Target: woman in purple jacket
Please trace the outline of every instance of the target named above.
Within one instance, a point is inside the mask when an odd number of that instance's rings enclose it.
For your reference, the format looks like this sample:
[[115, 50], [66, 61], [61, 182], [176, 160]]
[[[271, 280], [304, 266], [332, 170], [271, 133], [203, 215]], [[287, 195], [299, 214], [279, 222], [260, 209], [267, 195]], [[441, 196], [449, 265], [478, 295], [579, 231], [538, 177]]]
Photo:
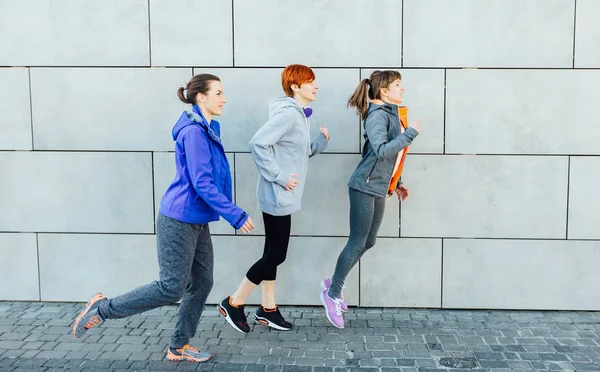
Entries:
[[213, 286], [213, 248], [208, 223], [219, 220], [220, 215], [235, 228], [247, 233], [254, 228], [253, 222], [247, 213], [232, 202], [232, 183], [229, 164], [220, 137], [220, 124], [211, 117], [220, 115], [226, 102], [219, 78], [213, 75], [203, 74], [194, 77], [185, 88], [179, 88], [178, 95], [181, 101], [192, 105], [192, 112], [183, 112], [171, 132], [175, 143], [176, 177], [163, 196], [156, 224], [158, 260], [160, 271], [159, 280], [137, 288], [125, 294], [110, 299], [99, 293], [91, 299], [75, 321], [74, 328], [74, 337], [80, 337], [88, 330], [99, 325], [106, 319], [118, 319], [146, 311], [181, 300], [178, 320], [167, 353], [167, 360], [201, 362], [211, 359], [211, 355], [189, 345], [189, 341], [194, 335], [208, 295]]

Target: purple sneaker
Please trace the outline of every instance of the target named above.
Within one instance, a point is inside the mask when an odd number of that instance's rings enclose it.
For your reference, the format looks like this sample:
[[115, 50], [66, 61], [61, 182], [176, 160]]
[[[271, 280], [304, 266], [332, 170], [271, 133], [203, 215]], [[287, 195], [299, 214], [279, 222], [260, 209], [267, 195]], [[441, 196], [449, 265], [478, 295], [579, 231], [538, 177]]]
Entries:
[[[321, 289], [324, 290], [329, 290], [330, 286], [331, 288], [332, 279], [330, 278], [325, 278], [321, 283]], [[348, 312], [348, 306], [345, 300], [342, 291], [340, 299], [342, 300], [341, 307], [342, 312]]]
[[326, 290], [321, 292], [321, 301], [326, 310], [326, 314], [328, 319], [335, 327], [340, 328], [344, 328], [344, 320], [341, 308], [341, 298], [337, 298], [333, 299], [329, 297]]

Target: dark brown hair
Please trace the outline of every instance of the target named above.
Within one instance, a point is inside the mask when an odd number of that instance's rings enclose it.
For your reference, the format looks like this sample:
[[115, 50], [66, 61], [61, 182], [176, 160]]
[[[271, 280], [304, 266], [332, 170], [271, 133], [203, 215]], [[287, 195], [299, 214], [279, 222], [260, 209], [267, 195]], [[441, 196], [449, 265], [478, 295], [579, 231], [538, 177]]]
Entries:
[[180, 100], [185, 103], [190, 104], [196, 104], [196, 98], [198, 93], [206, 94], [210, 89], [210, 83], [213, 81], [221, 81], [217, 76], [209, 74], [200, 74], [195, 76], [187, 83], [185, 88], [181, 87], [178, 89], [177, 94]]
[[348, 101], [347, 106], [356, 108], [357, 115], [360, 115], [362, 120], [365, 120], [368, 113], [369, 100], [380, 99], [380, 91], [382, 88], [386, 88], [393, 82], [398, 79], [401, 79], [401, 75], [399, 72], [392, 70], [387, 70], [381, 71], [377, 70], [372, 73], [368, 79], [363, 79], [358, 86]]

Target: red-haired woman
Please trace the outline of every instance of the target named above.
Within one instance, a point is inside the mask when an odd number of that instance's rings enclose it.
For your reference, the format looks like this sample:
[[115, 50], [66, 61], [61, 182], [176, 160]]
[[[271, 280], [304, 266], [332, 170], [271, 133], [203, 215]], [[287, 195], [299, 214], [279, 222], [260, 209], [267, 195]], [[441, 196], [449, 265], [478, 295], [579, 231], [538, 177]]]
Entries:
[[295, 64], [286, 67], [282, 73], [282, 86], [286, 96], [270, 101], [270, 118], [257, 132], [250, 141], [250, 150], [259, 171], [258, 188], [257, 192], [259, 209], [262, 211], [265, 229], [265, 242], [263, 255], [248, 271], [236, 292], [224, 299], [218, 307], [220, 312], [234, 329], [247, 334], [250, 330], [244, 311], [245, 300], [258, 285], [262, 283], [262, 303], [255, 316], [257, 322], [279, 330], [290, 330], [293, 326], [283, 318], [276, 305], [274, 294], [277, 266], [284, 262], [287, 252], [291, 228], [291, 214], [301, 209], [301, 200], [307, 173], [308, 159], [324, 150], [329, 140], [329, 133], [325, 126], [321, 127], [319, 136], [313, 142], [310, 137], [311, 118], [312, 110], [307, 105], [316, 99], [317, 86], [314, 73], [308, 66]]

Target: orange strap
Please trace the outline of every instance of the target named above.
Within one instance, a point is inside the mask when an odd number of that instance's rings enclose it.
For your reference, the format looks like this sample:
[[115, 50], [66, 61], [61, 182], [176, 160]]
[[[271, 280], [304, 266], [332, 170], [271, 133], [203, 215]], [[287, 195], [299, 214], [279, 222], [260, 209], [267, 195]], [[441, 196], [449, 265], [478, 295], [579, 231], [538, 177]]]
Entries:
[[[408, 151], [408, 147], [407, 147], [398, 153], [396, 161], [390, 182], [388, 186], [388, 194], [392, 194], [394, 191], [399, 180], [401, 176], [405, 158]], [[408, 121], [407, 117], [408, 107], [402, 106], [398, 108], [398, 112], [400, 120], [401, 132], [408, 128]]]

